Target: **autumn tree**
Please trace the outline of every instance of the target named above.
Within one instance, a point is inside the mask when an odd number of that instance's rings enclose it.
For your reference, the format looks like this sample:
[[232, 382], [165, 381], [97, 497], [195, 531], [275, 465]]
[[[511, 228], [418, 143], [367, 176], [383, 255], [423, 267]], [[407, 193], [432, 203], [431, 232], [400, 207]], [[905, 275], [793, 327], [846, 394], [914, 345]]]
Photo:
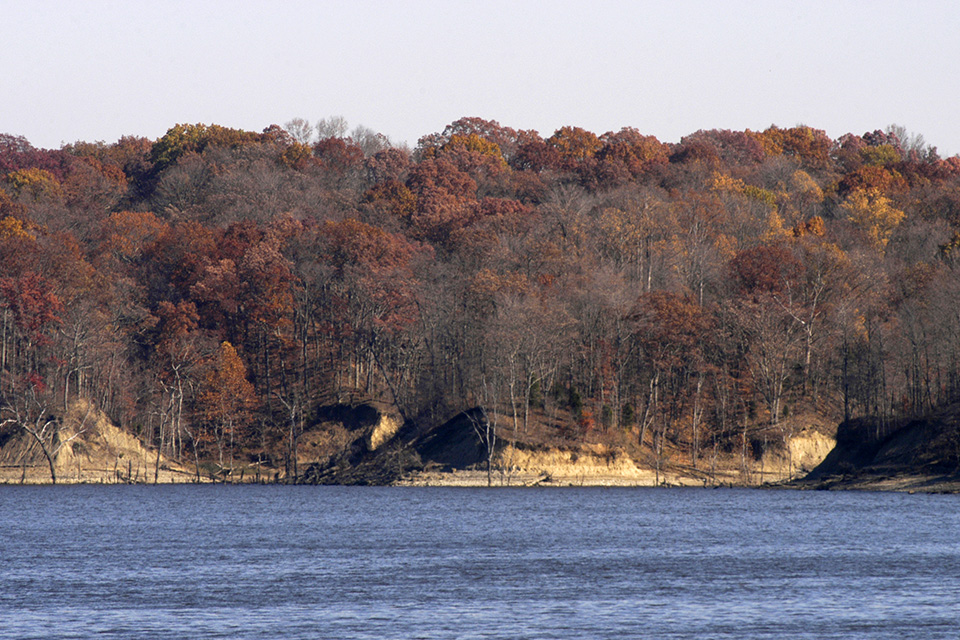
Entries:
[[[803, 321], [795, 293], [804, 267], [789, 249], [782, 245], [762, 245], [739, 252], [729, 263], [730, 277], [738, 290], [736, 296], [727, 303], [727, 311], [736, 330], [753, 385], [767, 407], [770, 426], [777, 426], [782, 418], [784, 399], [789, 390], [789, 382], [803, 354], [804, 336]], [[784, 440], [790, 435], [783, 431]]]
[[603, 146], [601, 140], [593, 133], [578, 127], [566, 126], [557, 130], [546, 142], [550, 146], [556, 150], [563, 162], [566, 168], [571, 169], [579, 162], [592, 158]]
[[178, 460], [181, 456], [185, 437], [192, 445], [199, 472], [197, 433], [190, 429], [186, 412], [188, 395], [197, 373], [197, 367], [204, 357], [206, 350], [203, 339], [197, 331], [199, 320], [195, 304], [186, 301], [175, 304], [164, 300], [158, 306], [151, 319], [154, 323], [151, 339], [155, 357], [151, 360], [155, 368], [153, 381], [161, 394], [152, 408], [158, 419], [156, 435], [157, 449], [154, 472], [154, 482], [158, 482], [160, 459], [166, 445], [170, 455]]
[[364, 164], [367, 171], [367, 181], [375, 185], [382, 182], [392, 180], [400, 181], [412, 163], [408, 149], [390, 148], [378, 152], [365, 159]]
[[510, 161], [512, 167], [519, 170], [538, 174], [550, 170], [561, 170], [563, 162], [562, 156], [556, 146], [550, 144], [535, 132], [529, 132], [518, 139], [517, 151]]
[[763, 161], [767, 154], [761, 141], [750, 132], [712, 129], [714, 130], [700, 130], [682, 138], [680, 142], [681, 146], [695, 144], [711, 148], [714, 156], [718, 158], [730, 167], [741, 165], [754, 165]]
[[[941, 158], [922, 140], [896, 127], [833, 139], [807, 126], [750, 131], [700, 130], [670, 145], [630, 127], [598, 136], [570, 125], [546, 137], [470, 116], [423, 138], [412, 153], [365, 127], [350, 129], [341, 117], [268, 126], [260, 134], [212, 125], [176, 125], [157, 141], [127, 136], [112, 144], [77, 141], [58, 150], [37, 149], [22, 137], [0, 134], [0, 391], [23, 407], [32, 374], [46, 386], [36, 396], [52, 415], [82, 396], [175, 458], [205, 438], [214, 459], [218, 433], [226, 467], [232, 430], [236, 451], [258, 437], [261, 446], [287, 450], [289, 479], [296, 476], [294, 437], [308, 428], [315, 405], [327, 397], [387, 399], [423, 429], [482, 403], [507, 439], [523, 432], [541, 410], [548, 421], [569, 421], [578, 437], [616, 437], [613, 427], [635, 424], [658, 453], [671, 438], [702, 462], [702, 444], [711, 436], [747, 439], [737, 428], [778, 429], [795, 401], [833, 415], [910, 413], [948, 402], [958, 379], [953, 282], [960, 225], [960, 158]], [[259, 402], [246, 411], [248, 430], [202, 417], [198, 395], [224, 341], [231, 343]], [[706, 338], [690, 341], [701, 321]]]
[[[653, 448], [659, 472], [664, 452], [664, 438], [671, 434], [677, 437], [685, 420], [689, 421], [691, 438], [691, 460], [696, 466], [701, 446], [701, 431], [703, 422], [706, 373], [705, 349], [713, 320], [709, 312], [689, 298], [670, 293], [655, 292], [641, 296], [632, 315], [635, 337], [639, 350], [639, 365], [646, 370], [646, 396], [640, 420], [640, 441], [642, 445], [648, 428], [653, 427]], [[692, 399], [692, 405], [687, 404], [688, 397]]]
[[426, 240], [441, 247], [448, 241], [450, 234], [465, 223], [464, 217], [471, 214], [471, 205], [476, 201], [477, 187], [476, 182], [466, 173], [457, 168], [455, 164], [445, 159], [423, 160], [411, 171], [406, 185], [416, 198], [416, 210], [410, 221], [412, 234], [415, 238]]
[[341, 313], [340, 320], [349, 330], [354, 349], [353, 360], [354, 387], [359, 388], [363, 373], [367, 372], [365, 387], [369, 388], [371, 372], [378, 371], [401, 415], [408, 416], [405, 400], [406, 385], [412, 372], [406, 365], [414, 353], [405, 332], [418, 315], [413, 268], [419, 249], [402, 237], [352, 219], [340, 222], [325, 222], [318, 237], [318, 253], [333, 270], [331, 282], [325, 293], [330, 299], [327, 304]]
[[[243, 434], [242, 430], [249, 422], [257, 401], [253, 386], [247, 379], [246, 367], [238, 355], [236, 350], [229, 342], [223, 341], [216, 353], [205, 365], [206, 371], [202, 380], [198, 400], [199, 411], [204, 420], [211, 425], [218, 452], [218, 464], [222, 472], [232, 479], [234, 464], [235, 436]], [[224, 463], [224, 452], [226, 448], [228, 463]]]
[[887, 245], [894, 231], [904, 219], [905, 215], [903, 211], [893, 206], [889, 198], [874, 189], [867, 189], [854, 191], [840, 206], [850, 220], [865, 236], [872, 247], [882, 252]]
[[599, 138], [603, 145], [594, 155], [594, 162], [584, 166], [581, 172], [581, 181], [594, 190], [601, 188], [609, 188], [626, 184], [651, 171], [656, 166], [666, 164], [669, 157], [669, 148], [654, 137], [642, 135], [638, 130], [631, 128], [624, 128], [617, 132], [608, 132]]
[[816, 170], [828, 168], [830, 160], [830, 153], [833, 147], [833, 142], [823, 131], [803, 125], [785, 129], [773, 125], [761, 133], [755, 135], [768, 155], [785, 155], [798, 159], [804, 167]]
[[151, 150], [150, 159], [156, 172], [162, 171], [174, 163], [187, 152], [201, 153], [209, 146], [214, 145], [222, 147], [236, 147], [257, 142], [259, 138], [258, 134], [213, 124], [209, 125], [199, 124], [178, 124], [171, 128], [159, 139], [154, 144]]
[[2, 345], [0, 349], [0, 428], [11, 428], [30, 437], [40, 448], [48, 464], [52, 482], [56, 483], [55, 457], [58, 451], [87, 428], [83, 420], [68, 438], [60, 437], [67, 425], [53, 413], [54, 398], [47, 383], [50, 378], [49, 359], [53, 330], [61, 320], [62, 305], [49, 283], [41, 276], [33, 272], [27, 272], [15, 277], [0, 277], [0, 316], [2, 320]]
[[19, 275], [0, 277], [0, 316], [2, 324], [2, 338], [0, 348], [0, 372], [8, 373], [14, 379], [40, 376], [41, 381], [49, 364], [43, 352], [51, 342], [53, 329], [61, 321], [62, 303], [54, 291], [52, 284], [35, 272], [29, 271]]
[[318, 141], [313, 147], [314, 155], [320, 165], [322, 178], [327, 185], [332, 188], [356, 188], [363, 177], [364, 150], [352, 141], [341, 138], [326, 138]]

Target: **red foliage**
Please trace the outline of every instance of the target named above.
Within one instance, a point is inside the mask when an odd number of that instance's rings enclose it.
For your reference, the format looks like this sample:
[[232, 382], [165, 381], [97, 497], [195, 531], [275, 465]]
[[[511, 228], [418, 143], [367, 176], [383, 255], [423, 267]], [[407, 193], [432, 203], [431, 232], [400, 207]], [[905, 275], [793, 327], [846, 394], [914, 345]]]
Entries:
[[442, 158], [434, 160], [425, 160], [418, 164], [410, 173], [407, 186], [416, 195], [416, 212], [411, 221], [411, 227], [415, 238], [428, 240], [441, 245], [446, 243], [452, 230], [462, 227], [469, 222], [470, 207], [476, 198], [476, 183], [468, 174], [458, 169], [451, 161]]
[[355, 315], [352, 321], [356, 330], [364, 329], [359, 324], [370, 322], [374, 328], [396, 331], [413, 321], [418, 313], [413, 288], [412, 261], [421, 251], [402, 237], [352, 219], [347, 219], [341, 222], [326, 222], [321, 229], [320, 237], [323, 254], [336, 271], [336, 278], [345, 289], [341, 295], [353, 305]]
[[418, 148], [425, 157], [430, 156], [432, 151], [440, 148], [449, 143], [455, 137], [465, 137], [476, 136], [497, 146], [505, 159], [510, 160], [515, 153], [521, 138], [525, 132], [519, 132], [511, 128], [502, 126], [496, 120], [486, 120], [475, 117], [463, 117], [450, 124], [440, 133], [435, 133], [422, 137], [418, 142]]
[[875, 189], [884, 194], [890, 194], [905, 191], [909, 185], [899, 172], [893, 171], [881, 166], [863, 166], [844, 176], [838, 184], [838, 193], [843, 197], [856, 190]]
[[372, 184], [389, 180], [399, 180], [408, 169], [411, 163], [410, 155], [405, 149], [390, 148], [378, 152], [366, 159], [364, 163], [367, 170], [367, 178]]
[[13, 136], [9, 134], [0, 134], [0, 177], [17, 170], [26, 169], [39, 169], [49, 172], [58, 182], [62, 182], [69, 171], [73, 158], [64, 151], [40, 149], [35, 148], [22, 136]]
[[0, 302], [12, 312], [14, 323], [21, 330], [26, 332], [35, 340], [43, 340], [43, 333], [48, 327], [61, 321], [59, 314], [64, 308], [59, 298], [53, 291], [52, 285], [36, 272], [29, 272], [16, 277], [0, 277]]
[[357, 169], [363, 164], [364, 158], [363, 150], [358, 146], [341, 138], [326, 138], [314, 144], [314, 155], [320, 162], [323, 168], [336, 174], [343, 174], [351, 170]]
[[516, 169], [539, 173], [546, 170], [560, 170], [564, 164], [560, 153], [556, 147], [549, 144], [538, 136], [531, 135], [526, 137], [519, 145], [516, 153], [511, 162], [512, 166]]
[[767, 155], [764, 149], [756, 137], [742, 131], [720, 130], [715, 129], [711, 130], [700, 130], [681, 139], [681, 146], [695, 143], [711, 147], [715, 155], [725, 163], [733, 165], [755, 164], [763, 161]]
[[718, 165], [720, 161], [717, 151], [713, 144], [702, 140], [695, 139], [691, 140], [684, 140], [673, 152], [669, 158], [669, 162], [677, 164], [685, 164], [700, 163], [712, 167]]
[[731, 278], [741, 292], [749, 294], [776, 293], [782, 291], [789, 285], [797, 280], [803, 272], [803, 266], [792, 252], [784, 246], [761, 245], [753, 248], [740, 251], [730, 262], [728, 267]]

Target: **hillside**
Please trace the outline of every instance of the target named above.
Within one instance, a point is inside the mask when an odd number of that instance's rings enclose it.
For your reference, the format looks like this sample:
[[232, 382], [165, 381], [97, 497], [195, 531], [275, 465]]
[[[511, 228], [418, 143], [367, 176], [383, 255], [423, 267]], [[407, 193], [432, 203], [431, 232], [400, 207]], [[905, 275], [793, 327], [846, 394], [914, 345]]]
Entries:
[[[300, 124], [295, 133], [273, 125], [259, 132], [203, 123], [174, 125], [157, 140], [127, 136], [113, 144], [83, 142], [40, 150], [21, 137], [0, 133], [0, 424], [26, 424], [69, 403], [86, 402], [168, 459], [199, 468], [200, 479], [295, 481], [342, 481], [392, 482], [395, 469], [476, 469], [477, 446], [506, 483], [529, 469], [532, 481], [579, 482], [588, 476], [659, 482], [760, 482], [794, 477], [823, 443], [801, 445], [798, 436], [841, 415], [909, 416], [955, 400], [960, 392], [960, 157], [943, 157], [900, 127], [832, 137], [805, 125], [756, 131], [700, 130], [669, 144], [629, 127], [599, 134], [568, 125], [544, 135], [468, 116], [421, 138], [413, 150], [373, 135], [360, 138]], [[393, 424], [365, 443], [366, 417], [336, 414], [364, 404], [385, 408]], [[496, 444], [475, 434], [477, 406], [496, 424]], [[59, 453], [84, 445], [80, 436]]]

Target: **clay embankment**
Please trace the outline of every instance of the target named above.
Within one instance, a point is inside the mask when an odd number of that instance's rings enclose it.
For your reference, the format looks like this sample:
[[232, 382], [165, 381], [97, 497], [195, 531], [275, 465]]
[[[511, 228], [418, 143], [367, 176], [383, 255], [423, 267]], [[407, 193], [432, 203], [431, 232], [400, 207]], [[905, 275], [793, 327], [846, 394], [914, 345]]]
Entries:
[[[648, 441], [642, 449], [634, 444], [638, 434], [623, 432], [620, 444], [582, 443], [574, 438], [548, 440], [558, 429], [551, 425], [527, 441], [499, 437], [490, 474], [486, 472], [487, 455], [469, 411], [423, 434], [410, 424], [404, 425], [397, 412], [387, 405], [368, 402], [355, 405], [332, 405], [324, 409], [316, 426], [302, 436], [298, 450], [299, 473], [296, 482], [331, 484], [389, 484], [423, 486], [559, 486], [758, 486], [801, 477], [822, 461], [835, 443], [822, 423], [797, 417], [789, 426], [787, 446], [772, 433], [758, 451], [756, 434], [751, 444], [732, 451], [704, 450], [694, 466], [687, 449], [668, 446], [657, 460]], [[153, 482], [157, 471], [156, 452], [146, 449], [136, 437], [110, 424], [101, 413], [76, 409], [63, 418], [55, 460], [58, 483]], [[42, 451], [28, 434], [9, 430], [0, 437], [0, 483], [50, 483], [50, 472]], [[195, 482], [195, 472], [161, 457], [157, 482]], [[284, 482], [280, 469], [267, 473]]]
[[562, 446], [518, 442], [498, 445], [488, 475], [483, 448], [467, 420], [459, 416], [413, 443], [422, 464], [404, 474], [395, 484], [418, 486], [556, 486], [753, 486], [783, 482], [805, 475], [822, 461], [833, 448], [835, 441], [823, 420], [796, 418], [788, 425], [791, 435], [784, 444], [781, 437], [773, 437], [758, 457], [750, 451], [704, 451], [694, 467], [687, 453], [667, 447], [658, 461], [647, 446], [643, 449], [594, 444], [566, 444]]
[[[562, 423], [532, 422], [527, 433], [516, 434], [504, 426], [512, 423], [504, 416], [493, 416], [500, 426], [489, 475], [486, 470], [487, 460], [478, 408], [464, 412], [423, 433], [413, 425], [404, 425], [396, 409], [387, 404], [368, 402], [357, 404], [332, 404], [320, 410], [318, 423], [302, 436], [299, 448], [300, 482], [322, 484], [387, 484], [409, 486], [620, 486], [754, 486], [782, 482], [805, 475], [825, 458], [834, 445], [830, 423], [814, 415], [793, 417], [777, 427], [777, 431], [755, 431], [748, 436], [748, 446], [728, 451], [702, 451], [696, 465], [690, 460], [688, 447], [667, 446], [658, 461], [651, 451], [649, 436], [643, 448], [636, 446], [637, 432], [606, 433], [607, 438], [619, 437], [619, 443], [583, 443], [580, 438], [557, 435], [563, 432]], [[782, 433], [793, 434], [784, 446]]]
[[[157, 481], [162, 483], [191, 482], [195, 477], [192, 471], [187, 471], [161, 456], [158, 472], [156, 452], [147, 450], [136, 437], [112, 425], [102, 413], [78, 403], [62, 417], [63, 423], [55, 437], [48, 441], [48, 448], [54, 452], [54, 467], [58, 483], [140, 483]], [[0, 483], [50, 484], [51, 480], [49, 464], [41, 448], [34, 438], [26, 433], [9, 428], [0, 438]]]
[[[781, 452], [767, 454], [762, 461], [748, 460], [745, 471], [739, 462], [728, 457], [722, 466], [713, 466], [710, 459], [703, 459], [698, 467], [666, 461], [658, 472], [654, 464], [644, 465], [620, 450], [597, 445], [584, 445], [576, 450], [555, 448], [534, 450], [505, 446], [496, 457], [490, 477], [494, 486], [756, 486], [786, 481], [808, 471], [832, 449], [833, 441], [829, 436], [815, 432], [798, 436], [789, 443], [794, 457], [792, 467], [788, 455]], [[489, 478], [483, 462], [463, 468], [442, 470], [428, 464], [424, 470], [408, 474], [396, 484], [415, 486], [486, 486]]]

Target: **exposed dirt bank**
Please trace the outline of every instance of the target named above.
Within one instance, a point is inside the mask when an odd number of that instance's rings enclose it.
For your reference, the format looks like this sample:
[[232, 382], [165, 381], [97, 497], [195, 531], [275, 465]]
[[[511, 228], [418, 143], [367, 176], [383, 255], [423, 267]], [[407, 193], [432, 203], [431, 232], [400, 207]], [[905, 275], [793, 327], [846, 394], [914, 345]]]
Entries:
[[443, 437], [434, 434], [421, 440], [418, 450], [423, 466], [403, 474], [394, 484], [416, 486], [594, 486], [755, 486], [783, 482], [804, 475], [820, 463], [835, 445], [833, 437], [819, 429], [799, 427], [795, 436], [788, 438], [786, 446], [770, 446], [761, 457], [707, 451], [695, 465], [677, 450], [667, 450], [659, 461], [651, 454], [639, 458], [622, 448], [593, 444], [563, 447], [533, 446], [522, 444], [506, 444], [497, 449], [488, 475], [481, 449], [462, 425], [458, 431], [455, 420], [439, 429]]
[[837, 445], [809, 475], [791, 485], [801, 488], [837, 490], [841, 489], [860, 490], [948, 493], [960, 493], [960, 405], [951, 405], [929, 415], [914, 418], [892, 419], [862, 418], [841, 423], [837, 432]]
[[[424, 433], [404, 422], [390, 405], [366, 402], [357, 404], [334, 404], [323, 409], [315, 426], [299, 439], [297, 476], [284, 477], [284, 470], [263, 465], [261, 475], [248, 468], [243, 476], [239, 464], [234, 478], [219, 478], [227, 482], [262, 480], [320, 484], [362, 484], [415, 486], [689, 486], [760, 486], [784, 483], [807, 474], [827, 457], [835, 443], [829, 427], [812, 416], [792, 418], [781, 432], [743, 438], [743, 445], [724, 452], [716, 448], [702, 450], [696, 461], [690, 459], [689, 445], [668, 444], [658, 457], [653, 454], [649, 438], [642, 448], [637, 445], [638, 433], [620, 432], [620, 444], [583, 443], [573, 439], [556, 439], [556, 426], [531, 427], [527, 439], [499, 438], [487, 473], [487, 454], [477, 431], [476, 416], [467, 411]], [[55, 462], [58, 483], [169, 483], [196, 482], [193, 465], [180, 466], [161, 456], [158, 469], [156, 452], [146, 449], [136, 437], [114, 426], [97, 412], [82, 414], [79, 407], [65, 417]], [[0, 442], [0, 483], [50, 483], [50, 473], [41, 449], [26, 433], [13, 433]], [[212, 481], [207, 473], [201, 473], [201, 482]], [[793, 433], [784, 442], [781, 433]]]
[[[53, 454], [57, 483], [143, 483], [147, 482], [174, 483], [191, 482], [196, 478], [193, 470], [188, 470], [163, 457], [157, 460], [156, 453], [146, 449], [136, 437], [112, 425], [102, 413], [88, 408], [85, 404], [77, 404], [62, 417], [62, 426], [57, 434], [48, 441], [48, 448]], [[0, 484], [51, 484], [50, 468], [42, 449], [33, 437], [26, 433], [9, 430], [4, 434], [0, 449]]]

